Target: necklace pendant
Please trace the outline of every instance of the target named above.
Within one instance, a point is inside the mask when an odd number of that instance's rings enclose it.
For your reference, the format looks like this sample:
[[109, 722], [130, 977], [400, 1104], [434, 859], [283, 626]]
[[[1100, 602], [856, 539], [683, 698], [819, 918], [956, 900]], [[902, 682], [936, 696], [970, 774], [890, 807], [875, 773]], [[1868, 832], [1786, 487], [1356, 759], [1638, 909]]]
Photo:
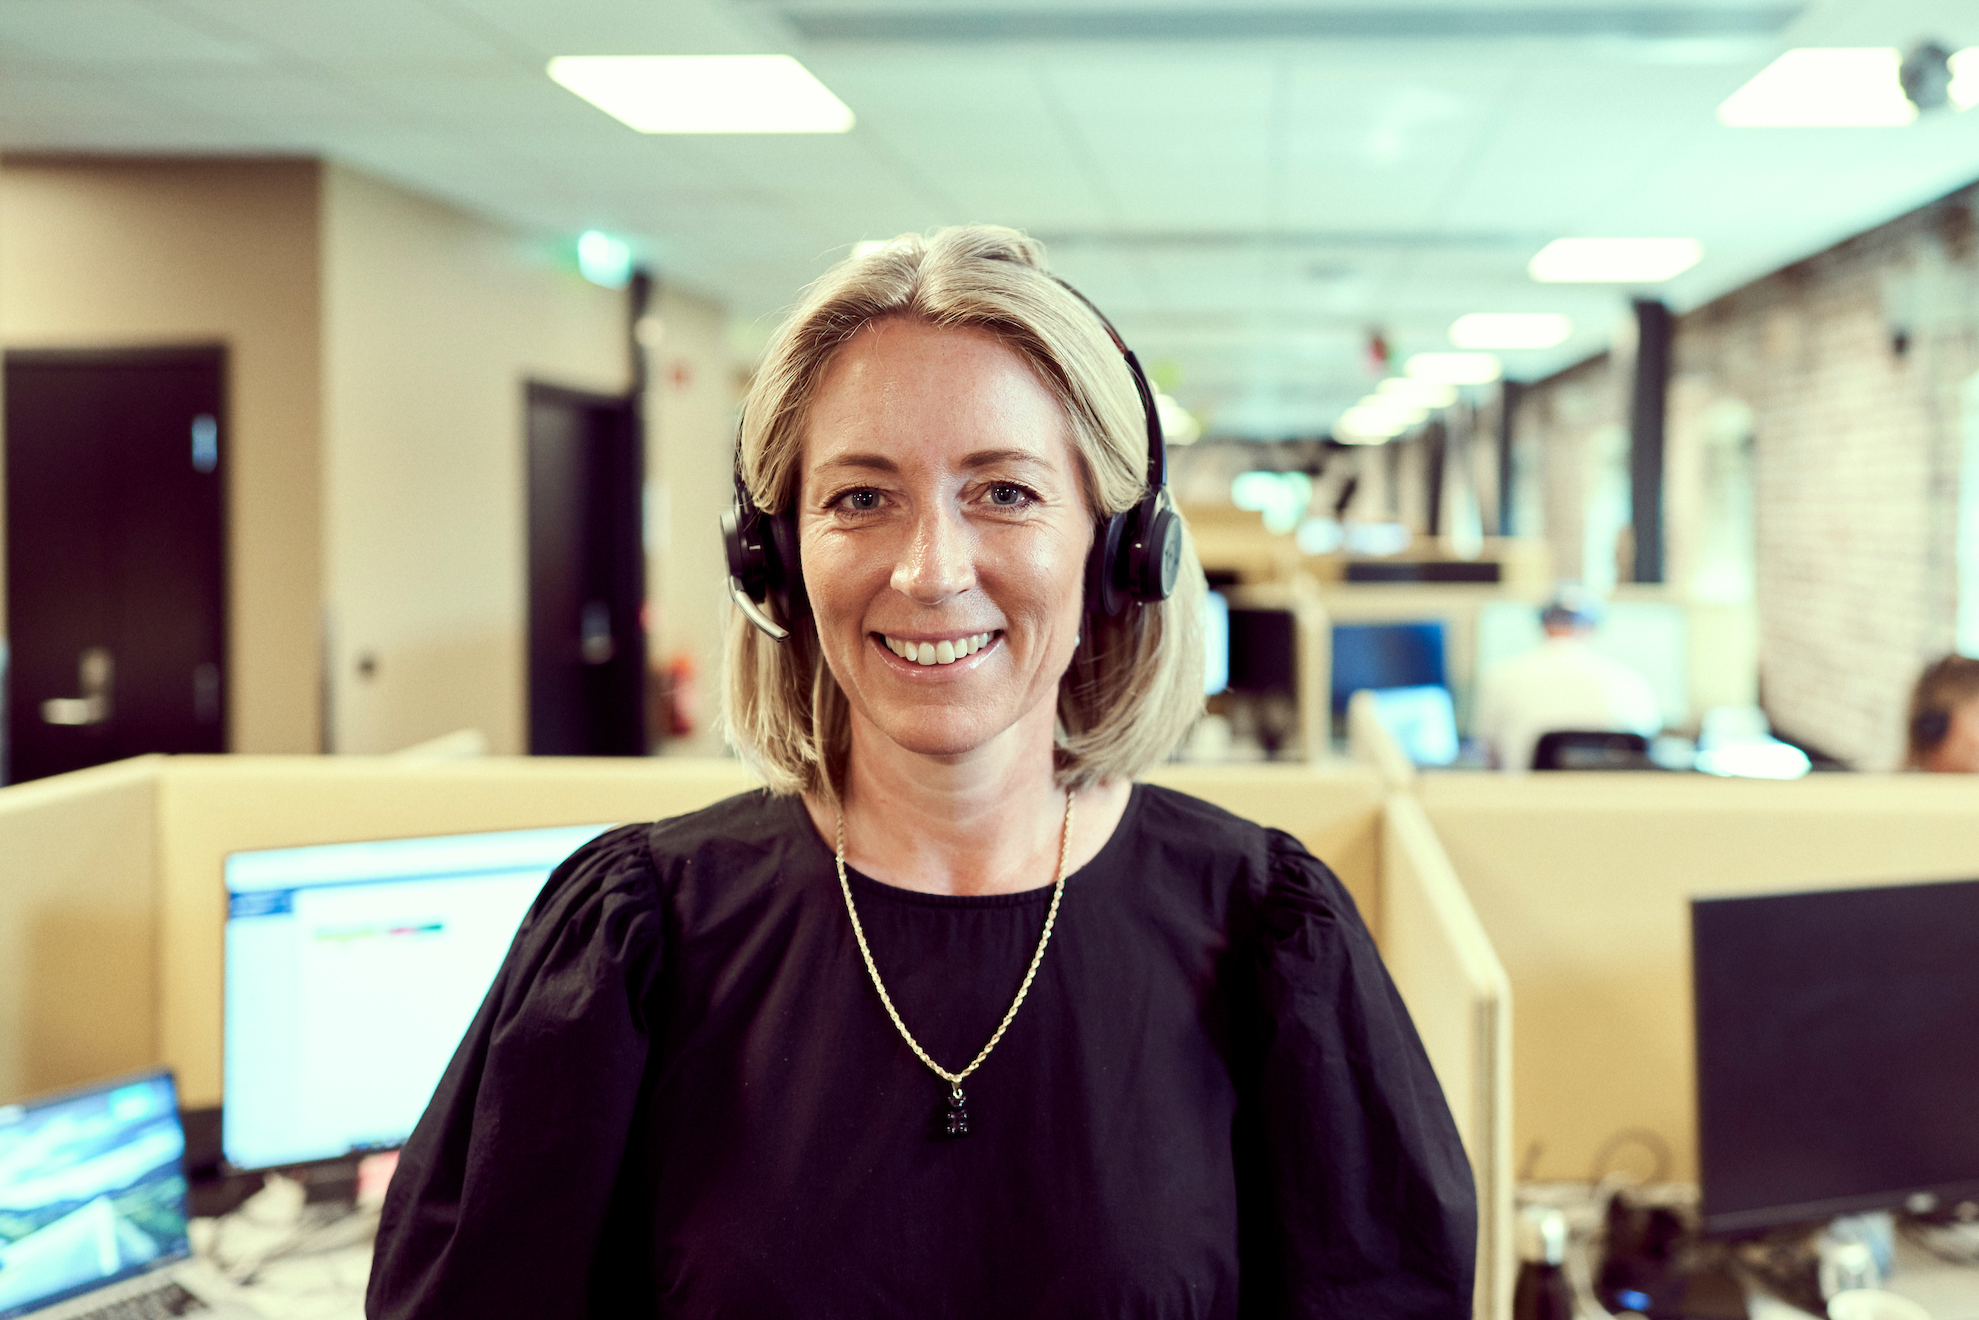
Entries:
[[959, 1088], [954, 1088], [944, 1103], [943, 1110], [937, 1117], [937, 1125], [940, 1135], [951, 1138], [959, 1138], [969, 1134], [969, 1119], [963, 1094]]

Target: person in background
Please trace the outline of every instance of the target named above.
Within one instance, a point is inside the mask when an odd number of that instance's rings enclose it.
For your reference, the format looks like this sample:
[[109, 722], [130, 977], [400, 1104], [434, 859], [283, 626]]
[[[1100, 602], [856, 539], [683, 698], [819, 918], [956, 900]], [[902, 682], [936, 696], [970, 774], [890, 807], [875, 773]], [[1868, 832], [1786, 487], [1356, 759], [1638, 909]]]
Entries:
[[1909, 710], [1907, 767], [1929, 772], [1950, 773], [1979, 773], [1979, 659], [1953, 654], [1944, 657], [1923, 669], [1914, 687]]
[[1531, 769], [1535, 746], [1544, 734], [1557, 731], [1630, 732], [1651, 736], [1662, 729], [1659, 703], [1647, 679], [1625, 663], [1595, 650], [1589, 639], [1600, 618], [1594, 603], [1576, 589], [1563, 588], [1540, 614], [1546, 639], [1540, 647], [1495, 666], [1483, 679], [1474, 728], [1500, 770]]

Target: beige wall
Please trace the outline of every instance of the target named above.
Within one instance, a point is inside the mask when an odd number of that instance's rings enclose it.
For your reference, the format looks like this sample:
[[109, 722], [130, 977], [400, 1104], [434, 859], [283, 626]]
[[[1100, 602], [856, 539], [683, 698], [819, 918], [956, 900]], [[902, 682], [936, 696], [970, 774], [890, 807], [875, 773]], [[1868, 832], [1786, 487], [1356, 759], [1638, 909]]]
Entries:
[[1585, 1179], [1602, 1141], [1625, 1127], [1650, 1128], [1671, 1145], [1678, 1180], [1697, 1177], [1688, 898], [1979, 876], [1979, 781], [1967, 776], [1823, 775], [1791, 782], [1721, 780], [1702, 775], [1572, 774], [1517, 776], [1447, 774], [1423, 776], [1418, 789], [1423, 805], [1510, 979], [1514, 1002], [1514, 1148], [1539, 1179]]
[[242, 752], [315, 751], [319, 737], [320, 575], [318, 251], [319, 169], [302, 161], [173, 161], [10, 156], [0, 163], [0, 342], [9, 348], [100, 348], [222, 343], [228, 347], [228, 414], [222, 462], [228, 478], [230, 746]]
[[648, 442], [648, 594], [655, 603], [651, 655], [657, 664], [683, 653], [691, 657], [699, 679], [695, 735], [668, 743], [670, 754], [717, 754], [723, 746], [715, 728], [724, 630], [728, 612], [725, 559], [719, 536], [718, 516], [732, 501], [733, 440], [741, 387], [726, 337], [725, 313], [719, 306], [688, 291], [663, 286], [653, 311], [656, 324], [647, 338], [651, 373], [647, 402]]
[[[601, 392], [622, 393], [628, 380], [626, 294], [593, 286], [499, 227], [340, 167], [325, 167], [323, 207], [325, 590], [331, 628], [333, 749], [344, 753], [389, 751], [459, 728], [479, 728], [497, 753], [526, 751], [526, 636], [527, 618], [525, 382], [534, 381]], [[373, 677], [359, 675], [359, 659], [375, 658]]]

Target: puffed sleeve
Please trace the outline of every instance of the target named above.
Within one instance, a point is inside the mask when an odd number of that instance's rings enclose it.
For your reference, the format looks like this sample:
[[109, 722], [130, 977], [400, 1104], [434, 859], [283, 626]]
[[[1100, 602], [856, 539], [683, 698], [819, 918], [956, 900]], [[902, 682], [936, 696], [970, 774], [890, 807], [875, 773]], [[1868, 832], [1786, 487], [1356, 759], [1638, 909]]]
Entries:
[[1256, 1044], [1256, 1149], [1248, 1199], [1258, 1222], [1245, 1226], [1246, 1315], [1311, 1318], [1381, 1317], [1385, 1320], [1466, 1320], [1472, 1313], [1477, 1213], [1472, 1173], [1444, 1097], [1412, 1022], [1350, 897], [1332, 873], [1288, 836], [1272, 831], [1259, 913], [1261, 941], [1255, 985], [1261, 1024]]
[[642, 826], [610, 832], [580, 849], [553, 872], [518, 931], [510, 951], [404, 1150], [383, 1208], [365, 1309], [373, 1320], [454, 1320], [512, 1316], [543, 1320], [584, 1316], [598, 1301], [593, 1266], [640, 1090], [647, 1053], [646, 1002], [659, 970], [661, 938], [658, 902]]

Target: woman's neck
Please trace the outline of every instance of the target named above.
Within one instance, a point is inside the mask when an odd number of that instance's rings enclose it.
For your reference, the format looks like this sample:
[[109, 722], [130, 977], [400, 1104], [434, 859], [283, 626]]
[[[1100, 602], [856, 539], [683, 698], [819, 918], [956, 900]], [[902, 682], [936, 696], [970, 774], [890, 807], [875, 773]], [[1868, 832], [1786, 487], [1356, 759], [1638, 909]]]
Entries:
[[[906, 751], [854, 715], [843, 802], [846, 864], [884, 883], [919, 892], [960, 895], [1013, 893], [1048, 886], [1056, 877], [1067, 793], [1056, 786], [1050, 733], [997, 740], [963, 757], [930, 757]], [[1078, 792], [1066, 866], [1068, 874], [1091, 859], [1110, 837], [1125, 808], [1130, 787], [1124, 783], [1087, 788]], [[839, 817], [830, 805], [807, 793], [806, 803], [817, 829], [829, 843], [835, 836]]]

